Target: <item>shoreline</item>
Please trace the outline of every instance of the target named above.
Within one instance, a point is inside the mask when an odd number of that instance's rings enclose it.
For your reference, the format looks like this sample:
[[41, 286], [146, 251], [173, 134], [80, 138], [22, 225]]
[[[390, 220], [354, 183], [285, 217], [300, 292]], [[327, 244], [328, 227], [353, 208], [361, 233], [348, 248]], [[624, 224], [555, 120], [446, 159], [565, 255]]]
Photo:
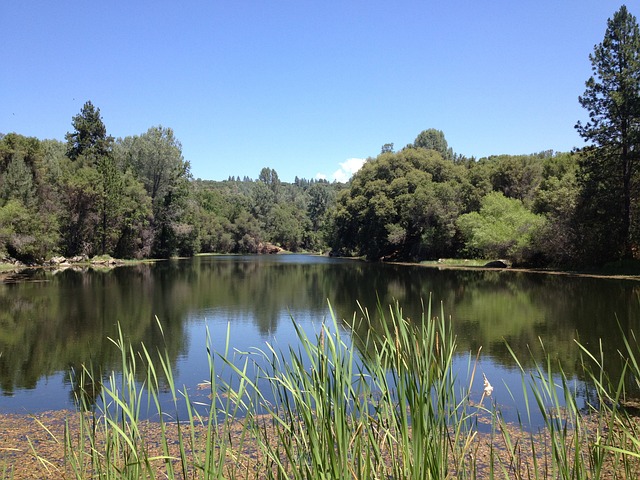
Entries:
[[528, 273], [566, 276], [605, 279], [640, 281], [640, 272], [636, 275], [623, 273], [601, 273], [586, 271], [560, 270], [552, 269], [511, 267], [501, 268], [468, 265], [406, 262], [385, 262], [389, 264], [430, 268], [441, 270], [458, 270], [481, 271], [507, 272]]
[[[476, 261], [469, 259], [459, 259], [460, 263], [456, 263], [457, 259], [448, 259], [448, 263], [440, 263], [436, 261], [428, 261], [414, 262], [398, 261], [380, 262], [384, 264], [417, 267], [430, 268], [440, 270], [458, 270], [479, 271], [510, 272], [539, 274], [619, 280], [640, 281], [640, 271], [636, 274], [612, 272], [608, 273], [586, 270], [566, 270], [546, 268], [526, 268], [509, 266], [504, 268], [489, 267], [484, 265], [465, 265], [464, 261]], [[5, 275], [15, 274], [27, 270], [62, 270], [70, 268], [104, 268], [108, 269], [116, 267], [160, 262], [176, 259], [186, 259], [201, 256], [222, 256], [231, 255], [235, 256], [243, 254], [200, 253], [190, 257], [174, 257], [166, 259], [155, 259], [151, 258], [139, 259], [118, 259], [110, 257], [96, 257], [79, 262], [46, 263], [39, 265], [18, 265], [10, 263], [0, 263], [0, 283]], [[336, 258], [364, 261], [361, 257], [338, 257]], [[300, 253], [304, 255], [327, 256], [319, 253]], [[280, 252], [277, 254], [289, 254], [292, 252]], [[260, 255], [272, 255], [270, 254], [256, 254]]]
[[[74, 444], [80, 441], [80, 412], [71, 410], [51, 410], [34, 415], [22, 414], [0, 414], [0, 478], [8, 474], [11, 479], [32, 478], [58, 478], [73, 474], [69, 469], [66, 443], [68, 437]], [[478, 478], [482, 478], [498, 466], [503, 473], [513, 475], [518, 478], [534, 471], [537, 466], [553, 464], [552, 438], [548, 427], [531, 433], [514, 423], [506, 423], [491, 432], [471, 431], [468, 440], [469, 467], [473, 467]], [[167, 470], [166, 461], [178, 467], [181, 454], [178, 443], [170, 445], [168, 451], [162, 450], [163, 438], [179, 438], [187, 432], [193, 443], [189, 442], [190, 452], [185, 452], [189, 459], [203, 449], [202, 443], [207, 437], [207, 423], [205, 418], [195, 424], [170, 422], [163, 424], [147, 420], [138, 424], [143, 456], [148, 455], [156, 460], [148, 465], [160, 476]], [[247, 478], [266, 478], [264, 473], [268, 467], [267, 459], [258, 447], [258, 439], [253, 436], [257, 433], [248, 430], [242, 418], [237, 418], [216, 427], [217, 434], [223, 432], [226, 439], [226, 452], [220, 457], [222, 478], [235, 478], [242, 471]], [[579, 448], [582, 455], [588, 454], [596, 441], [599, 423], [596, 412], [582, 418], [580, 430], [582, 439]], [[268, 425], [269, 417], [264, 417], [260, 433], [273, 441], [278, 441], [277, 433]], [[621, 466], [610, 460], [605, 463], [603, 473], [614, 475]], [[454, 457], [450, 457], [450, 469], [453, 474], [460, 466]], [[632, 460], [630, 465], [635, 474], [640, 473], [640, 463]], [[98, 437], [94, 448], [101, 452], [103, 439]], [[567, 438], [572, 439], [577, 432], [572, 426]]]

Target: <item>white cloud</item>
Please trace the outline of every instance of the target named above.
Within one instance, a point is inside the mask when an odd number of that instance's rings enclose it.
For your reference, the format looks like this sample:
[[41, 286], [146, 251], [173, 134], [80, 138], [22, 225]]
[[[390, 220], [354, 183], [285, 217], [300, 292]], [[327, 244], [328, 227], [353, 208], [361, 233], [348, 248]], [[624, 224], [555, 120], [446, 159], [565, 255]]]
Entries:
[[340, 168], [333, 173], [333, 180], [340, 182], [347, 182], [351, 177], [355, 173], [363, 166], [367, 159], [355, 158], [350, 158], [344, 162], [340, 163]]
[[326, 174], [322, 173], [317, 173], [315, 177], [315, 179], [320, 180], [326, 180], [327, 178]]

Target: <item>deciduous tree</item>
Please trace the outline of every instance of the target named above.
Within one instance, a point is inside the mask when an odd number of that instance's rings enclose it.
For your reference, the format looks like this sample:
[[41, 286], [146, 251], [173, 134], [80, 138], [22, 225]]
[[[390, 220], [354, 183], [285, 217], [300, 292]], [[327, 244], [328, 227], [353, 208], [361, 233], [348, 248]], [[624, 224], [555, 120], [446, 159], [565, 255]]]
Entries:
[[337, 251], [366, 256], [371, 259], [387, 258], [414, 259], [436, 258], [454, 253], [456, 248], [456, 231], [455, 220], [459, 214], [466, 210], [465, 199], [470, 188], [464, 167], [442, 158], [440, 154], [432, 149], [409, 148], [397, 153], [385, 153], [367, 161], [363, 167], [352, 178], [350, 187], [339, 195], [336, 211], [332, 218], [331, 246]]
[[452, 148], [449, 147], [444, 134], [441, 130], [431, 128], [423, 131], [418, 135], [413, 144], [414, 148], [422, 148], [435, 150], [441, 154], [444, 159], [453, 160], [454, 155]]
[[186, 241], [193, 245], [195, 230], [186, 224], [185, 218], [190, 212], [188, 199], [189, 195], [190, 165], [182, 156], [182, 146], [171, 128], [156, 126], [148, 129], [144, 134], [119, 140], [117, 150], [117, 154], [121, 163], [131, 166], [136, 175], [142, 182], [151, 200], [153, 212], [152, 226], [153, 232], [152, 255], [158, 257], [166, 257], [177, 254]]
[[487, 257], [509, 258], [517, 262], [521, 262], [531, 255], [535, 235], [544, 226], [544, 217], [533, 213], [526, 208], [520, 200], [505, 197], [501, 192], [491, 192], [482, 201], [482, 206], [479, 212], [473, 212], [459, 216], [457, 223], [465, 237], [468, 252], [472, 254]]

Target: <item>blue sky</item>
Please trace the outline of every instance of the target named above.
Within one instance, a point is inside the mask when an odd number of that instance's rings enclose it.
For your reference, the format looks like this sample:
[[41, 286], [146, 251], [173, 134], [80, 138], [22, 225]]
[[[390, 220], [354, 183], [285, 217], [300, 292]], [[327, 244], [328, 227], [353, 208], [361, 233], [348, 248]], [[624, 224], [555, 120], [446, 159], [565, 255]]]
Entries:
[[[383, 144], [394, 143], [397, 150], [414, 140], [419, 132], [432, 127], [443, 131], [453, 151], [469, 156], [530, 153], [545, 150], [567, 151], [584, 143], [573, 129], [576, 121], [588, 117], [577, 101], [592, 70], [588, 57], [604, 35], [607, 21], [622, 3], [599, 0], [385, 1], [229, 0], [191, 1], [5, 1], [0, 9], [0, 41], [3, 65], [0, 75], [0, 132], [63, 140], [74, 116], [88, 99], [99, 108], [109, 134], [118, 137], [141, 134], [155, 124], [173, 128], [196, 178], [221, 180], [233, 175], [257, 177], [262, 167], [274, 168], [285, 182], [295, 177], [345, 179], [360, 159], [378, 155]], [[635, 0], [626, 5], [636, 17], [640, 9]]]

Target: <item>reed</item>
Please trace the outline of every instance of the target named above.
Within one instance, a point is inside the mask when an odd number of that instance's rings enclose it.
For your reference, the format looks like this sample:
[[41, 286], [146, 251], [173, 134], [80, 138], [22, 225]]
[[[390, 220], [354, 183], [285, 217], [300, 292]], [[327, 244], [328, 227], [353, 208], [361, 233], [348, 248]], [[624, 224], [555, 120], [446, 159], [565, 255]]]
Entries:
[[[255, 363], [256, 378], [267, 379], [270, 387], [269, 395], [259, 390], [249, 411], [262, 413], [253, 417], [252, 422], [267, 468], [265, 478], [384, 478], [409, 479], [444, 478], [454, 473], [464, 479], [468, 470], [466, 456], [473, 435], [466, 393], [456, 398], [456, 381], [452, 366], [455, 344], [450, 325], [443, 317], [431, 318], [430, 308], [417, 322], [404, 318], [398, 305], [386, 311], [379, 309], [381, 332], [368, 328], [369, 335], [362, 341], [366, 350], [375, 352], [361, 361], [352, 344], [346, 342], [341, 333], [342, 326], [332, 313], [332, 324], [323, 324], [319, 333], [312, 339], [296, 324], [301, 347], [281, 353], [268, 345]], [[368, 312], [363, 311], [363, 321], [372, 324]]]
[[[533, 369], [524, 369], [514, 351], [510, 351], [521, 372], [525, 403], [517, 424], [506, 423], [491, 395], [493, 388], [486, 377], [479, 402], [473, 401], [481, 392], [473, 392], [481, 351], [469, 355], [466, 373], [454, 367], [457, 346], [451, 323], [441, 308], [435, 315], [429, 302], [418, 319], [406, 318], [398, 304], [378, 308], [373, 316], [364, 308], [348, 322], [339, 320], [333, 311], [317, 332], [309, 333], [292, 319], [300, 343], [282, 351], [269, 344], [248, 352], [232, 352], [228, 338], [223, 352], [214, 352], [207, 332], [209, 404], [194, 403], [185, 387], [175, 384], [167, 351], [149, 352], [144, 345], [134, 350], [121, 333], [111, 341], [121, 354], [121, 372], [103, 377], [88, 367], [76, 374], [79, 414], [67, 422], [63, 437], [50, 436], [64, 447], [64, 464], [57, 463], [32, 450], [53, 477], [123, 479], [154, 478], [376, 479], [517, 478], [528, 479], [639, 478], [640, 436], [634, 410], [630, 408], [629, 385], [640, 391], [640, 367], [638, 342], [633, 334], [625, 341], [623, 378], [612, 381], [606, 375], [604, 354], [580, 346], [583, 356], [582, 369], [597, 393], [596, 400], [583, 409], [576, 404], [576, 387], [558, 364], [546, 353]], [[544, 429], [532, 429], [531, 418], [536, 411], [543, 417]], [[166, 409], [159, 393], [169, 388], [173, 404]], [[11, 478], [13, 470], [0, 464], [0, 478]], [[492, 433], [479, 433], [479, 422], [488, 422]], [[92, 401], [99, 381], [99, 402]], [[177, 411], [187, 411], [185, 418], [178, 417]]]

